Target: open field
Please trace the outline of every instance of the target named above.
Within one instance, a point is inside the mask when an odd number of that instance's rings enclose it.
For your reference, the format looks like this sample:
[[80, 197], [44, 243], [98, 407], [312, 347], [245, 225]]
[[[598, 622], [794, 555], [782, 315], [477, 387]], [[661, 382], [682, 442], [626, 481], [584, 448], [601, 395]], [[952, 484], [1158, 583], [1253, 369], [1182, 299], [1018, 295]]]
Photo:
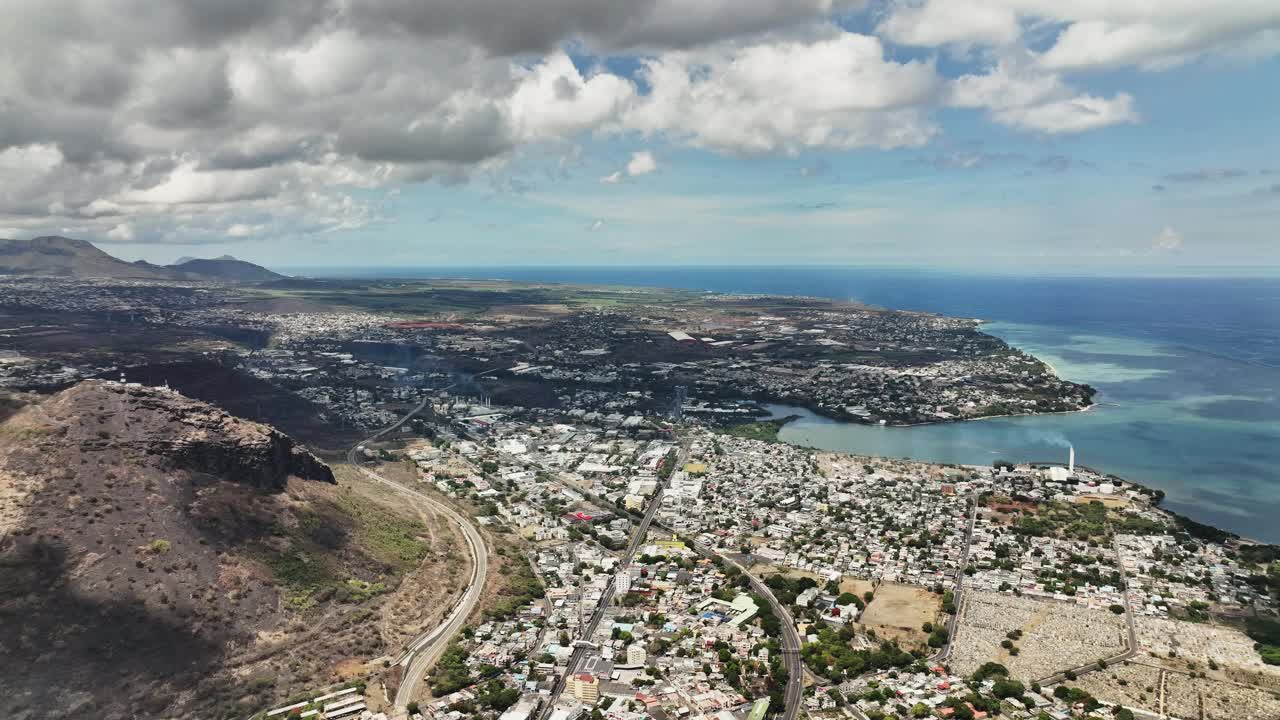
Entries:
[[876, 588], [873, 600], [866, 608], [860, 620], [864, 625], [898, 629], [919, 633], [923, 639], [922, 625], [926, 622], [937, 622], [941, 607], [941, 596], [933, 593], [925, 588], [894, 583], [883, 583]]
[[874, 590], [875, 586], [873, 581], [865, 579], [849, 577], [845, 577], [841, 579], [839, 587], [841, 592], [849, 592], [861, 597], [867, 592]]
[[479, 280], [424, 279], [399, 282], [376, 281], [296, 280], [278, 282], [246, 291], [251, 305], [273, 306], [285, 303], [295, 311], [354, 310], [438, 317], [450, 316], [456, 319], [484, 317], [509, 320], [542, 319], [558, 316], [577, 309], [613, 307], [654, 303], [690, 302], [697, 299], [697, 294], [678, 290], [621, 288]]

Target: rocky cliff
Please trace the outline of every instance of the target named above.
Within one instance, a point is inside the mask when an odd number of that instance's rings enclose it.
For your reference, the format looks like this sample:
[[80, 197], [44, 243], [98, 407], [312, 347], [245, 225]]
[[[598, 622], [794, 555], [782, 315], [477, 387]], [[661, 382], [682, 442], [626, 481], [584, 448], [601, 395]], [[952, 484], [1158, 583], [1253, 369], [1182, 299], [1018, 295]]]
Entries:
[[244, 717], [270, 696], [271, 684], [236, 670], [274, 648], [262, 639], [276, 638], [293, 648], [304, 642], [287, 634], [292, 625], [291, 598], [304, 607], [318, 606], [313, 587], [342, 587], [347, 577], [376, 577], [377, 567], [348, 542], [355, 522], [334, 500], [339, 491], [329, 468], [283, 433], [165, 389], [103, 381], [87, 381], [21, 409], [0, 424], [0, 675], [0, 716], [17, 719], [68, 716], [85, 711], [102, 718], [171, 717]]
[[54, 429], [49, 441], [97, 450], [116, 448], [170, 467], [224, 478], [266, 490], [282, 490], [289, 476], [333, 483], [333, 472], [314, 455], [295, 444], [290, 437], [271, 427], [232, 416], [222, 410], [167, 389], [95, 380], [76, 385], [34, 408], [17, 420], [19, 425]]

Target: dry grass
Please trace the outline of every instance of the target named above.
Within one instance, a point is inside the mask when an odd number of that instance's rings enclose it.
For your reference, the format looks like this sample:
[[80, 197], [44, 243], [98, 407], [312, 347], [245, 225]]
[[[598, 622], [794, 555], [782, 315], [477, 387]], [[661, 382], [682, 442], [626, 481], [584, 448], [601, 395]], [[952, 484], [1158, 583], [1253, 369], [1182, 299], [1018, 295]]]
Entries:
[[906, 645], [921, 644], [928, 639], [922, 628], [924, 623], [940, 623], [941, 597], [924, 588], [894, 583], [883, 583], [875, 591], [874, 597], [861, 617], [861, 623], [868, 628], [874, 628], [879, 636], [897, 639]]

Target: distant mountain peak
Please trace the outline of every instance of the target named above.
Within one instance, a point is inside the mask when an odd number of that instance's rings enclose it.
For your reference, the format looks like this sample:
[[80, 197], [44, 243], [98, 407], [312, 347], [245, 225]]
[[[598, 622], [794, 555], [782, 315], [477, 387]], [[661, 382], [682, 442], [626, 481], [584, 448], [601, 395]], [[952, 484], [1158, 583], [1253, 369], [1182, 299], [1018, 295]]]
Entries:
[[263, 282], [281, 279], [285, 277], [260, 266], [226, 255], [212, 259], [182, 258], [174, 265], [160, 266], [144, 261], [128, 262], [115, 257], [85, 240], [50, 235], [26, 240], [0, 240], [0, 274], [48, 277], [148, 279], [157, 280], [218, 280], [232, 282]]

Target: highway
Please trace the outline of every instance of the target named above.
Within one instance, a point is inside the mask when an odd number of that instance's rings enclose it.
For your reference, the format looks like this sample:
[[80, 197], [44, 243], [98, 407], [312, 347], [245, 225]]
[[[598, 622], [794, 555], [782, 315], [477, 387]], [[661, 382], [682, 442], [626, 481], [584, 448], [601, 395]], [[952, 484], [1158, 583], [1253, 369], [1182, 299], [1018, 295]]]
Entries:
[[487, 552], [483, 538], [473, 524], [465, 517], [439, 501], [421, 492], [388, 479], [361, 465], [359, 453], [364, 446], [380, 439], [397, 429], [428, 406], [433, 394], [450, 389], [452, 385], [432, 392], [401, 418], [350, 449], [347, 454], [347, 461], [367, 477], [424, 503], [434, 511], [458, 525], [468, 546], [472, 568], [471, 575], [460, 599], [447, 616], [434, 628], [419, 635], [395, 661], [405, 670], [393, 706], [398, 716], [407, 715], [407, 705], [416, 696], [428, 670], [441, 656], [452, 638], [460, 631], [481, 597], [487, 576]]
[[735, 561], [727, 557], [699, 548], [700, 551], [710, 556], [718, 558], [740, 570], [748, 580], [753, 590], [770, 605], [782, 628], [782, 636], [780, 640], [783, 662], [787, 672], [788, 680], [784, 695], [784, 709], [781, 716], [782, 720], [795, 720], [800, 709], [804, 684], [804, 666], [801, 654], [801, 643], [794, 620], [787, 609], [773, 594], [768, 586]]

